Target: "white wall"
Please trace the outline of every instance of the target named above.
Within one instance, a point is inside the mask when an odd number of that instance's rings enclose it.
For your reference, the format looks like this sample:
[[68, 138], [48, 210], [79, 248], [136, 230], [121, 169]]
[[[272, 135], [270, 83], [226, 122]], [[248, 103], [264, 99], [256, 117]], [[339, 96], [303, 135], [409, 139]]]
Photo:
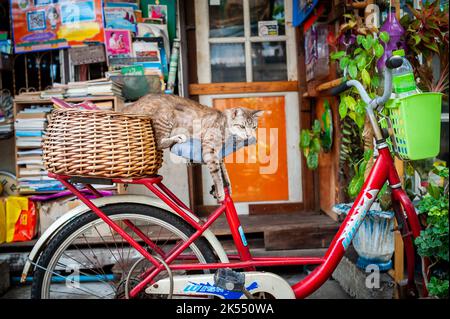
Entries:
[[[178, 197], [187, 205], [189, 206], [189, 194], [188, 181], [187, 168], [186, 164], [176, 164], [172, 162], [169, 158], [169, 151], [165, 149], [164, 154], [164, 159], [162, 168], [158, 172], [159, 175], [163, 176], [163, 184], [166, 186]], [[145, 186], [139, 185], [129, 185], [128, 189], [128, 193], [132, 194], [153, 195]]]

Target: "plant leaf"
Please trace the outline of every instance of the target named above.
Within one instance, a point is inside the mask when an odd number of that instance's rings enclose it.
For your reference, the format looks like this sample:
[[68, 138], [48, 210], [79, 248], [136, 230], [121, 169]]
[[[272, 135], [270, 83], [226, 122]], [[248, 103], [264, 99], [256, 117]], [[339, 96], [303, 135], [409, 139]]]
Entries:
[[376, 74], [375, 74], [372, 76], [371, 83], [374, 88], [378, 88], [380, 84], [380, 80], [378, 75]]
[[357, 113], [356, 112], [356, 116], [355, 121], [359, 128], [362, 129], [364, 127], [365, 119], [365, 115]]
[[339, 114], [341, 119], [345, 118], [347, 114], [348, 108], [345, 102], [345, 98], [341, 98], [339, 106]]
[[307, 166], [308, 168], [313, 170], [317, 168], [318, 166], [318, 153], [312, 152], [311, 151], [308, 155], [307, 160]]
[[357, 76], [357, 67], [354, 61], [351, 61], [349, 64], [348, 68], [349, 74], [354, 80]]
[[314, 135], [318, 135], [320, 133], [321, 129], [321, 125], [319, 120], [315, 119], [314, 123], [313, 124], [312, 130]]
[[420, 36], [416, 34], [412, 34], [411, 37], [415, 42], [415, 43], [413, 44], [417, 46], [421, 41], [421, 37]]
[[371, 81], [370, 76], [367, 70], [365, 69], [364, 68], [361, 72], [361, 77], [363, 81], [363, 85], [364, 83], [367, 88], [369, 86]]
[[351, 96], [346, 96], [345, 98], [346, 102], [344, 103], [346, 103], [348, 108], [353, 111], [355, 110], [355, 107], [357, 103], [355, 99]]
[[365, 54], [361, 54], [357, 56], [355, 60], [356, 60], [357, 66], [359, 70], [361, 70], [365, 68], [366, 64], [366, 58]]
[[305, 130], [305, 129], [301, 131], [300, 142], [300, 144], [301, 148], [305, 148], [309, 147], [310, 141], [310, 135], [309, 130]]
[[424, 46], [435, 52], [439, 54], [439, 49], [436, 43], [434, 42], [432, 43], [427, 43], [423, 44], [426, 45]]
[[339, 65], [341, 69], [341, 70], [345, 70], [345, 69], [347, 66], [350, 60], [348, 57], [344, 57], [339, 61]]
[[357, 44], [360, 45], [361, 45], [363, 40], [364, 40], [364, 36], [360, 35], [358, 35], [356, 41], [357, 39]]
[[380, 33], [379, 36], [382, 42], [383, 41], [386, 45], [389, 42], [390, 38], [389, 34], [386, 32], [384, 31]]
[[311, 152], [316, 152], [316, 153], [320, 152], [321, 146], [320, 139], [316, 137], [316, 138], [313, 139], [311, 143]]
[[344, 51], [337, 51], [339, 52], [335, 52], [331, 53], [330, 57], [332, 60], [336, 60], [341, 58], [345, 56], [346, 52]]
[[384, 48], [381, 44], [377, 43], [377, 45], [376, 43], [374, 47], [375, 55], [378, 59], [379, 58], [384, 54]]

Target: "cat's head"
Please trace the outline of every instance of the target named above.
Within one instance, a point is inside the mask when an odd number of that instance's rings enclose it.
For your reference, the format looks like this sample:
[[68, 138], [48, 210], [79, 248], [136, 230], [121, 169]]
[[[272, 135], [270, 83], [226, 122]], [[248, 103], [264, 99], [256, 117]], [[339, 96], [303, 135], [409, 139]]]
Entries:
[[224, 111], [227, 117], [227, 128], [230, 133], [244, 140], [254, 137], [256, 138], [256, 131], [258, 124], [258, 118], [265, 112], [261, 110], [253, 110], [245, 108], [232, 108]]

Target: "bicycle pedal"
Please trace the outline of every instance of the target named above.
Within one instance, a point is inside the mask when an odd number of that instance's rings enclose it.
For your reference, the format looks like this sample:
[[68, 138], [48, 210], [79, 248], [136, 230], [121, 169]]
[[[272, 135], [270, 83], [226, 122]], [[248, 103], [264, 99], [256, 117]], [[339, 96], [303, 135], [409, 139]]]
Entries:
[[214, 281], [216, 286], [225, 290], [237, 292], [242, 292], [245, 288], [245, 273], [233, 271], [234, 270], [227, 268], [222, 269], [218, 269], [214, 276]]

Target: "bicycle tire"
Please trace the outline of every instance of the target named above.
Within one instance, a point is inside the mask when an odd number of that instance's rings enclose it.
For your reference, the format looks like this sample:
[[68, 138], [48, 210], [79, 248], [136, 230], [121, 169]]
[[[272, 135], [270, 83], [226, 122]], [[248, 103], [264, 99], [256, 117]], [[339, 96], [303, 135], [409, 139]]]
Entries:
[[[61, 229], [50, 241], [43, 251], [39, 258], [34, 271], [31, 292], [31, 299], [42, 299], [42, 287], [46, 270], [53, 256], [58, 249], [72, 233], [84, 226], [96, 220], [100, 219], [94, 212], [90, 211], [75, 219]], [[174, 226], [189, 238], [196, 230], [180, 217], [156, 207], [138, 204], [113, 204], [102, 207], [102, 211], [108, 216], [133, 212], [133, 214], [147, 216], [155, 218]], [[217, 261], [216, 256], [205, 238], [201, 237], [192, 243], [201, 253], [206, 263], [213, 263]]]

